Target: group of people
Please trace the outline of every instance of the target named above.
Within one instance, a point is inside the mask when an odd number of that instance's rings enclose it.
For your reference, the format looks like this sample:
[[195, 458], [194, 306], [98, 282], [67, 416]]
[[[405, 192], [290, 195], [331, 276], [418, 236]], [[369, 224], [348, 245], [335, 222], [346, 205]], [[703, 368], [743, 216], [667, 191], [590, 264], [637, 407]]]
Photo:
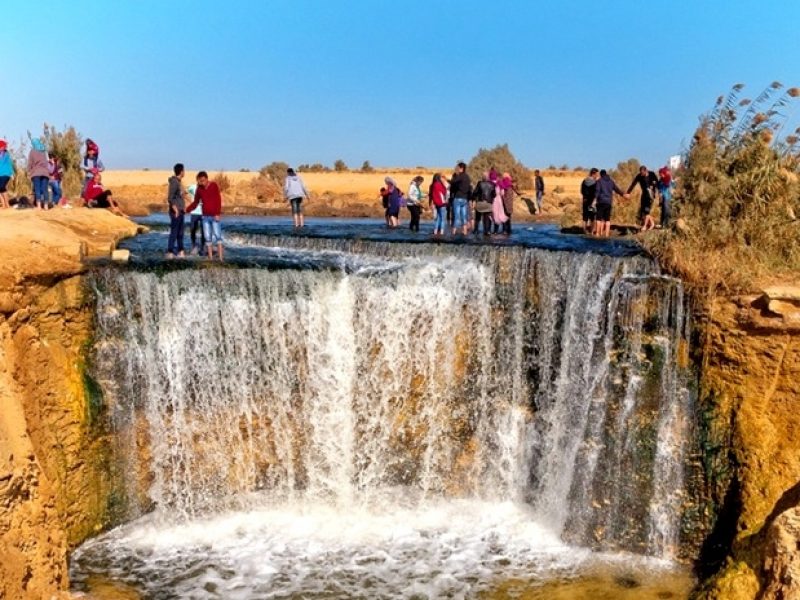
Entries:
[[[213, 259], [215, 245], [217, 250], [217, 256], [220, 261], [224, 260], [224, 253], [221, 218], [222, 212], [222, 196], [218, 183], [210, 180], [206, 171], [199, 171], [196, 177], [196, 183], [185, 189], [183, 182], [185, 175], [185, 167], [181, 162], [173, 166], [173, 174], [168, 180], [167, 199], [170, 227], [166, 257], [170, 259], [186, 255], [184, 247], [185, 214], [190, 214], [190, 233], [191, 245], [190, 254], [205, 254], [209, 259]], [[198, 228], [201, 236], [198, 241]]]
[[398, 228], [401, 209], [404, 205], [410, 213], [409, 229], [419, 231], [421, 215], [427, 198], [427, 207], [432, 213], [434, 220], [434, 236], [443, 236], [449, 227], [453, 236], [459, 233], [466, 236], [470, 230], [476, 234], [482, 229], [484, 235], [511, 233], [511, 222], [515, 197], [519, 194], [509, 173], [500, 174], [493, 168], [483, 174], [480, 182], [473, 186], [465, 163], [460, 162], [449, 179], [441, 173], [434, 174], [426, 195], [421, 189], [425, 178], [417, 175], [409, 184], [408, 192], [405, 196], [396, 181], [389, 176], [384, 179], [385, 186], [379, 190], [385, 212], [386, 225], [390, 228]]
[[656, 227], [651, 212], [656, 199], [660, 201], [660, 224], [662, 228], [668, 227], [671, 216], [672, 191], [674, 184], [670, 169], [665, 166], [659, 169], [658, 175], [642, 165], [626, 191], [622, 191], [605, 169], [592, 168], [589, 174], [581, 184], [582, 208], [582, 217], [586, 233], [602, 237], [610, 237], [612, 207], [615, 194], [627, 199], [636, 186], [641, 188], [640, 205], [638, 215], [641, 230], [646, 231]]
[[[41, 210], [48, 210], [58, 206], [71, 208], [63, 194], [62, 184], [64, 171], [58, 157], [48, 153], [45, 138], [31, 138], [31, 147], [27, 160], [27, 174], [31, 181], [32, 197], [32, 207]], [[106, 190], [102, 184], [102, 173], [104, 166], [99, 157], [99, 146], [89, 138], [86, 142], [86, 150], [81, 162], [83, 177], [81, 196], [85, 206], [92, 208], [106, 208], [119, 215], [125, 216], [118, 204], [113, 198], [111, 190]], [[16, 171], [6, 140], [0, 140], [0, 207], [9, 209], [8, 186]], [[19, 197], [16, 206], [25, 204]]]

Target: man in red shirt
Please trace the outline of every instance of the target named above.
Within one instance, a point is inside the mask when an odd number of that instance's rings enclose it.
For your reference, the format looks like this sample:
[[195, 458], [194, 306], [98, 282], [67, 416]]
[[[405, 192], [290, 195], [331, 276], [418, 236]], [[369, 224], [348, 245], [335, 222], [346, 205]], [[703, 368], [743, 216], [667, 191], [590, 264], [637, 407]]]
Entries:
[[207, 172], [201, 170], [197, 176], [197, 187], [194, 200], [190, 206], [185, 209], [188, 214], [202, 202], [202, 223], [204, 235], [207, 242], [208, 258], [213, 260], [213, 245], [217, 244], [219, 261], [223, 260], [223, 242], [221, 226], [221, 218], [222, 202], [221, 193], [216, 182], [209, 181]]

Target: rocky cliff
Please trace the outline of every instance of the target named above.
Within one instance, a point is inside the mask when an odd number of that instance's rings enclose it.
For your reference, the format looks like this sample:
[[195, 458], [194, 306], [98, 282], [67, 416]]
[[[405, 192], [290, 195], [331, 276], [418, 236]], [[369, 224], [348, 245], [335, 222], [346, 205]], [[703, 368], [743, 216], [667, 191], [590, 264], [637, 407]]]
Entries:
[[66, 557], [69, 549], [105, 525], [112, 507], [104, 448], [105, 440], [94, 400], [93, 385], [84, 373], [83, 350], [91, 335], [92, 310], [86, 303], [81, 278], [83, 257], [108, 255], [119, 238], [136, 234], [137, 225], [101, 210], [81, 210], [25, 211], [5, 211], [0, 217], [0, 363], [0, 571], [0, 598], [47, 598], [62, 593], [68, 586]]
[[761, 295], [716, 301], [707, 316], [702, 347], [701, 403], [705, 428], [702, 442], [713, 512], [719, 517], [707, 541], [701, 558], [710, 578], [697, 597], [720, 600], [800, 598], [798, 515], [800, 499], [800, 298], [800, 288], [771, 287]]

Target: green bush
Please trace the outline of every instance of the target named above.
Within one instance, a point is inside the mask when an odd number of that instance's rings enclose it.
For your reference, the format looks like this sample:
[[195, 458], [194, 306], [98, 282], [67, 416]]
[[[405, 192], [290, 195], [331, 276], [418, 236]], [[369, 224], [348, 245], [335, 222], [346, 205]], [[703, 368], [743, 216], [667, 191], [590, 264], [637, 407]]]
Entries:
[[44, 123], [43, 128], [43, 136], [46, 141], [49, 155], [58, 158], [63, 171], [62, 185], [65, 197], [74, 198], [79, 196], [82, 187], [83, 173], [81, 169], [83, 138], [73, 126], [65, 127], [63, 131], [59, 131], [55, 126]]
[[[638, 185], [631, 191], [631, 198], [627, 200], [615, 196], [614, 205], [614, 220], [621, 223], [634, 224], [638, 223], [638, 217], [641, 195], [641, 190]], [[616, 167], [609, 170], [609, 174], [614, 181], [623, 191], [627, 191], [631, 183], [638, 174], [641, 164], [637, 158], [629, 158], [628, 160], [617, 163]], [[650, 170], [658, 171], [656, 169], [650, 168]], [[653, 210], [657, 209], [654, 205]]]
[[224, 171], [220, 171], [217, 175], [215, 175], [212, 179], [218, 186], [221, 193], [225, 193], [229, 191], [232, 187], [232, 180]]
[[273, 161], [273, 162], [261, 168], [258, 174], [262, 177], [268, 178], [277, 183], [282, 183], [286, 176], [287, 170], [290, 166], [286, 163], [281, 161]]
[[348, 171], [348, 168], [345, 162], [341, 159], [337, 159], [334, 163], [334, 171], [339, 172], [343, 172]]
[[800, 225], [796, 217], [800, 212], [800, 156], [798, 152], [799, 128], [789, 135], [783, 135], [792, 101], [800, 95], [800, 88], [785, 88], [776, 81], [753, 100], [739, 98], [744, 85], [736, 84], [728, 95], [719, 97], [713, 110], [702, 117], [685, 158], [683, 167], [676, 173], [677, 185], [673, 213], [679, 218], [677, 231], [654, 237], [648, 245], [664, 262], [694, 281], [705, 282], [708, 291], [724, 288], [739, 291], [751, 290], [761, 281], [779, 276], [795, 277], [800, 268]]
[[360, 171], [363, 173], [370, 173], [374, 172], [374, 168], [371, 165], [370, 161], [366, 160], [365, 160], [362, 165]]
[[468, 163], [467, 171], [473, 181], [479, 181], [483, 173], [493, 168], [500, 173], [509, 172], [518, 189], [530, 189], [534, 186], [530, 170], [517, 160], [510, 150], [507, 143], [490, 149], [480, 148], [478, 152]]

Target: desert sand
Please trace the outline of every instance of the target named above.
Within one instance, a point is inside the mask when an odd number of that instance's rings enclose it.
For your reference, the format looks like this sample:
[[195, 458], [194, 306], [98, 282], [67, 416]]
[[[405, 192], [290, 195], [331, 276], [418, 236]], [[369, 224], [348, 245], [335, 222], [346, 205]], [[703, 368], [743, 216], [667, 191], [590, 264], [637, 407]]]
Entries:
[[[405, 169], [376, 167], [373, 173], [344, 172], [300, 173], [312, 196], [305, 208], [310, 216], [381, 217], [383, 212], [378, 192], [386, 176], [392, 177], [404, 190], [416, 174], [425, 177], [424, 190], [436, 171], [447, 173], [449, 169]], [[104, 172], [104, 184], [111, 189], [127, 214], [136, 215], [165, 211], [167, 181], [172, 172], [168, 170], [113, 170]], [[230, 182], [230, 188], [223, 192], [227, 214], [257, 214], [268, 215], [288, 213], [288, 207], [282, 196], [280, 185], [259, 181], [257, 172], [223, 172]], [[577, 215], [580, 184], [586, 173], [567, 171], [543, 171], [546, 189], [542, 219], [556, 220]], [[523, 190], [523, 197], [517, 200], [515, 211], [517, 220], [533, 220], [532, 204], [524, 199], [534, 197], [532, 192]], [[197, 171], [188, 171], [183, 182], [188, 185], [195, 180]], [[220, 171], [209, 171], [211, 178], [219, 177]]]

